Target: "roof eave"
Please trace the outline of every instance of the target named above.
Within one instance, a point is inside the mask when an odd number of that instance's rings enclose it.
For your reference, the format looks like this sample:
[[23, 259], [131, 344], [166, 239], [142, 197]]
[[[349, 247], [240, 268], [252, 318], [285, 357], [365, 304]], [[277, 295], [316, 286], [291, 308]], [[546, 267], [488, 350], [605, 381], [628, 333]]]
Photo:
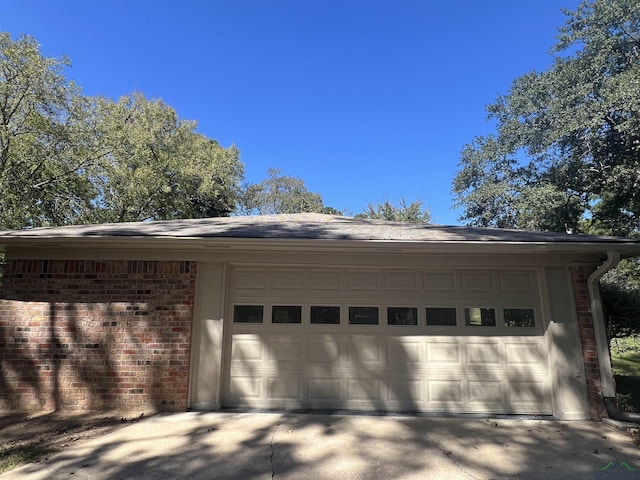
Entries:
[[351, 251], [355, 249], [369, 253], [377, 252], [432, 253], [460, 253], [493, 254], [525, 253], [536, 254], [589, 254], [598, 255], [610, 250], [616, 251], [624, 258], [640, 256], [640, 242], [549, 242], [493, 241], [468, 240], [464, 241], [409, 241], [357, 239], [296, 239], [217, 237], [160, 237], [138, 236], [106, 237], [68, 237], [58, 236], [40, 237], [17, 237], [0, 239], [0, 248], [7, 251], [40, 250], [43, 254], [50, 250], [56, 251], [81, 249], [108, 249], [113, 250], [134, 249], [207, 251], [218, 249], [241, 251], [298, 251], [311, 249], [315, 252], [332, 251]]

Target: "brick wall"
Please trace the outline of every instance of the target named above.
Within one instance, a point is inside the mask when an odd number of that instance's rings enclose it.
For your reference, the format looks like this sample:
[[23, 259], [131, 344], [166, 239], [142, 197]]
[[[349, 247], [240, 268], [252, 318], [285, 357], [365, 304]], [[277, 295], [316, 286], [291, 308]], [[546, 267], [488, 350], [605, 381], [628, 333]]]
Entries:
[[597, 420], [607, 417], [606, 409], [603, 402], [600, 373], [592, 315], [587, 281], [589, 276], [593, 271], [593, 268], [574, 267], [572, 273], [575, 299], [582, 353], [585, 371], [587, 388], [591, 418]]
[[173, 261], [9, 260], [0, 289], [0, 409], [22, 410], [45, 409], [117, 409], [133, 411], [168, 410], [186, 410], [187, 406], [191, 327], [195, 289], [196, 263]]

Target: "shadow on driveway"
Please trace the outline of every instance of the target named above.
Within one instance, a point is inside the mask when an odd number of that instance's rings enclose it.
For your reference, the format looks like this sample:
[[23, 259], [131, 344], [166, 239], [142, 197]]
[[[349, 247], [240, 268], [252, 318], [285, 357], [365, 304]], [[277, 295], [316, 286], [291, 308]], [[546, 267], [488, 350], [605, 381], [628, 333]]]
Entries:
[[142, 479], [271, 479], [447, 479], [594, 479], [596, 471], [611, 462], [628, 464], [640, 470], [640, 451], [627, 433], [596, 422], [562, 422], [546, 420], [454, 418], [414, 416], [371, 416], [276, 413], [186, 412], [152, 416], [103, 436], [69, 448], [44, 462], [31, 465], [0, 475], [0, 479], [86, 479], [99, 480], [131, 478]]

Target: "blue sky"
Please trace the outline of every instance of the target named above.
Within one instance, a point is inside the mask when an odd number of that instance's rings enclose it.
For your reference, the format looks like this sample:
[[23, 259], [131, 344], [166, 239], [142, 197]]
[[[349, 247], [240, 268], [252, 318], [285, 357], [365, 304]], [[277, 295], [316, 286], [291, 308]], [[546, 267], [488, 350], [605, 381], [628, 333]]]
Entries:
[[38, 40], [45, 56], [68, 56], [73, 66], [64, 73], [79, 84], [85, 94], [117, 97], [139, 91], [149, 98], [160, 98], [175, 109], [181, 118], [199, 121], [198, 131], [226, 146], [234, 144], [240, 149], [248, 183], [261, 181], [270, 166], [304, 180], [310, 190], [322, 195], [326, 205], [359, 213], [371, 202], [421, 199], [431, 211], [433, 223], [459, 224], [460, 210], [452, 210], [451, 184], [457, 170], [460, 150], [476, 136], [491, 132], [484, 107], [502, 93], [507, 93], [512, 80], [525, 72], [546, 69], [554, 60], [548, 52], [565, 17], [560, 8], [575, 10], [579, 0], [176, 0], [0, 0], [0, 29], [13, 35], [30, 34]]

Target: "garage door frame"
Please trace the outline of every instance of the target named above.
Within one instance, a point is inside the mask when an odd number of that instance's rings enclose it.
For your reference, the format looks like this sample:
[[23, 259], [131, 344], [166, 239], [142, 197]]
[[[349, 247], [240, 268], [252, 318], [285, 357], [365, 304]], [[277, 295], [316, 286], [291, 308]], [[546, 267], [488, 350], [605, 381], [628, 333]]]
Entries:
[[[565, 419], [578, 419], [589, 418], [584, 372], [578, 335], [574, 302], [569, 302], [573, 294], [568, 268], [551, 265], [537, 268], [538, 273], [541, 313], [545, 323], [544, 334], [552, 367], [550, 371], [552, 412], [555, 417]], [[213, 263], [199, 262], [196, 302], [193, 335], [189, 408], [210, 410], [221, 409], [224, 346], [225, 332], [231, 321], [227, 311], [232, 301], [227, 289], [230, 266], [225, 262]], [[289, 266], [295, 268], [318, 265], [304, 263]], [[509, 266], [505, 268], [530, 270], [532, 265], [521, 267]], [[276, 261], [251, 266], [274, 266]], [[235, 261], [233, 265], [250, 266]], [[395, 270], [384, 266], [380, 269]], [[466, 270], [476, 270], [472, 266]]]

